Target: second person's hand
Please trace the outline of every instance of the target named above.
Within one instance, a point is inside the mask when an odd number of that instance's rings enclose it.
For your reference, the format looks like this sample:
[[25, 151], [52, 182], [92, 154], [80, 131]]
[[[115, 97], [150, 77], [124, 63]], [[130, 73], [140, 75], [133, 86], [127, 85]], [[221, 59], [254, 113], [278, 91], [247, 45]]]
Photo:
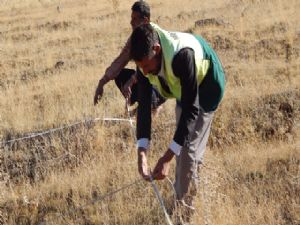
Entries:
[[105, 81], [102, 78], [99, 82], [95, 92], [94, 99], [94, 105], [96, 105], [100, 100], [103, 94], [104, 90]]

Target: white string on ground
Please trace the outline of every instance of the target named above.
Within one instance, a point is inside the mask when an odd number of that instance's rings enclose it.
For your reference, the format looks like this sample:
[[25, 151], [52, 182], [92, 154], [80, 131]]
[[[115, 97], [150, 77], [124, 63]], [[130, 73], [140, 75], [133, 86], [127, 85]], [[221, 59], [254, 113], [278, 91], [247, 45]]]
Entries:
[[[71, 213], [72, 213], [85, 208], [88, 206], [93, 205], [98, 202], [102, 201], [106, 198], [110, 197], [128, 188], [137, 184], [143, 180], [143, 178], [139, 178], [134, 181], [120, 188], [113, 191], [107, 193], [97, 198], [82, 206], [76, 208], [72, 210], [69, 210], [66, 212]], [[37, 224], [39, 225], [43, 225], [48, 223], [47, 221], [43, 221], [39, 223]], [[57, 218], [62, 217], [63, 219], [63, 215], [62, 213], [58, 213], [60, 214], [55, 217]], [[53, 223], [52, 221], [51, 223]]]
[[[68, 128], [81, 124], [90, 122], [101, 121], [122, 121], [129, 122], [133, 132], [132, 131], [134, 139], [135, 137], [135, 132], [132, 117], [131, 119], [129, 108], [127, 103], [127, 108], [129, 119], [117, 118], [97, 118], [86, 120], [80, 121], [75, 123], [60, 127], [51, 129], [36, 133], [32, 133], [27, 136], [19, 138], [8, 140], [9, 141], [0, 142], [0, 147], [7, 144], [32, 138], [45, 135], [51, 133]], [[113, 195], [138, 183], [143, 180], [143, 178], [139, 178], [133, 182], [120, 188], [116, 190], [99, 197], [85, 205], [72, 210], [67, 211], [70, 213], [84, 208], [97, 202], [101, 201], [106, 198]], [[151, 184], [158, 199], [161, 207], [164, 213], [166, 221], [167, 221], [168, 225], [173, 225], [173, 224], [167, 212], [164, 202], [154, 181], [151, 176]], [[58, 157], [57, 158], [57, 159], [62, 158], [67, 155], [78, 158], [76, 156], [68, 152]], [[43, 225], [47, 223], [46, 221], [41, 221], [43, 222], [38, 223], [38, 225]], [[64, 216], [60, 213], [57, 217], [62, 217]]]
[[8, 144], [16, 142], [34, 138], [39, 136], [43, 136], [47, 134], [53, 133], [57, 131], [63, 130], [67, 128], [73, 127], [78, 125], [91, 122], [102, 121], [113, 121], [126, 122], [130, 122], [130, 123], [133, 127], [133, 121], [131, 120], [120, 118], [93, 118], [95, 119], [90, 119], [81, 121], [71, 124], [63, 126], [56, 128], [54, 128], [39, 132], [30, 133], [26, 136], [9, 140], [7, 141], [0, 142], [0, 147], [2, 147]]
[[[167, 212], [166, 208], [164, 204], [164, 202], [161, 196], [157, 186], [154, 181], [151, 175], [150, 176], [150, 181], [156, 195], [159, 201], [161, 207], [165, 216], [166, 221], [168, 225], [173, 225], [173, 224], [168, 213]], [[134, 140], [136, 141], [135, 132], [131, 117], [129, 108], [128, 99], [126, 99], [126, 106], [129, 119], [131, 122], [130, 124], [131, 126]]]
[[[33, 138], [38, 136], [42, 136], [46, 134], [60, 130], [77, 125], [84, 123], [87, 123], [93, 121], [122, 121], [129, 122], [129, 120], [128, 119], [116, 118], [96, 118], [92, 119], [86, 120], [81, 121], [71, 124], [57, 128], [55, 128], [44, 131], [37, 133], [31, 133], [30, 135], [20, 138], [10, 140], [6, 142], [0, 142], [0, 148], [2, 143], [3, 146], [5, 146], [5, 144], [11, 143], [15, 141], [19, 141]], [[84, 167], [88, 168], [88, 166], [78, 157], [70, 152], [66, 151], [63, 154], [55, 158], [50, 159], [42, 161], [38, 160], [37, 160], [36, 164], [38, 165], [42, 165], [49, 164], [49, 162], [53, 163], [57, 163], [62, 159], [68, 156], [74, 158], [80, 162]], [[131, 124], [133, 124], [133, 121], [131, 121]]]
[[[126, 99], [126, 107], [129, 119], [130, 124], [133, 129], [133, 121], [130, 114], [129, 106], [129, 102], [127, 98]], [[134, 138], [134, 134], [133, 132], [133, 136]]]
[[165, 217], [166, 220], [169, 225], [173, 225], [173, 224], [168, 213], [167, 214], [166, 206], [165, 208], [164, 202], [161, 196], [157, 186], [156, 185], [151, 175], [150, 177], [150, 181], [156, 195], [159, 201], [161, 207], [164, 213]]
[[129, 120], [130, 125], [132, 129], [131, 130], [132, 136], [136, 142], [135, 134], [135, 131], [132, 118], [131, 117], [129, 106], [129, 102], [127, 98], [126, 99], [126, 107]]

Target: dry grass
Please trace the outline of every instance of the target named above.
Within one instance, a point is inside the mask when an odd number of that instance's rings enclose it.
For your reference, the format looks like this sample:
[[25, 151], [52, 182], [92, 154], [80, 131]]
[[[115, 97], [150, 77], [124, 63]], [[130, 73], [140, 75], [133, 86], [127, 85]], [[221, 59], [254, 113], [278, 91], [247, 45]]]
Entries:
[[[196, 224], [223, 225], [248, 224], [300, 225], [300, 192], [299, 188], [300, 158], [299, 128], [300, 114], [300, 81], [299, 58], [300, 54], [299, 1], [265, 0], [203, 1], [154, 1], [149, 2], [152, 8], [153, 21], [168, 29], [193, 32], [204, 36], [219, 53], [227, 74], [227, 86], [225, 98], [216, 115], [207, 153], [205, 165], [201, 171], [201, 188], [197, 201], [198, 209], [195, 218]], [[112, 82], [105, 87], [105, 95], [99, 106], [94, 107], [92, 103], [95, 86], [105, 69], [118, 53], [130, 33], [129, 19], [131, 2], [123, 1], [82, 1], [66, 0], [62, 1], [34, 0], [0, 0], [0, 140], [4, 141], [33, 132], [58, 127], [85, 119], [99, 117], [128, 117], [124, 111], [124, 101]], [[88, 122], [39, 137], [2, 146], [0, 150], [0, 224], [164, 224], [164, 217], [150, 185], [145, 182], [139, 182], [119, 192], [100, 201], [101, 196], [140, 179], [136, 167], [135, 142], [129, 124], [122, 122]], [[174, 133], [174, 102], [168, 101], [160, 116], [154, 120], [152, 150], [149, 155], [150, 165], [154, 165], [157, 159], [167, 147]], [[167, 203], [172, 200], [172, 192], [169, 184], [165, 181], [157, 183]]]

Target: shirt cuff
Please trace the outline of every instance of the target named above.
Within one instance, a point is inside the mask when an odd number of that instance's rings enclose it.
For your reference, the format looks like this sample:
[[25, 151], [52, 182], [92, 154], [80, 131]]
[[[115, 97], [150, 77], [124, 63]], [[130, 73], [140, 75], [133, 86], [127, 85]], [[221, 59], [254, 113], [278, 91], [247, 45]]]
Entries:
[[174, 154], [178, 156], [179, 156], [181, 152], [182, 146], [178, 144], [173, 140], [169, 147]]
[[138, 140], [137, 143], [137, 147], [139, 148], [143, 148], [147, 150], [149, 149], [150, 142], [148, 138], [142, 138]]

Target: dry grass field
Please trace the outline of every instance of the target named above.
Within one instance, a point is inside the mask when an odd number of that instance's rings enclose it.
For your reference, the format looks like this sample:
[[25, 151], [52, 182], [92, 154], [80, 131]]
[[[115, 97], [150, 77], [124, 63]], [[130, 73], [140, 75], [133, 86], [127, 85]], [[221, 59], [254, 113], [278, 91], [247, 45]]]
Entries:
[[[128, 118], [124, 106], [124, 100], [111, 81], [106, 87], [103, 99], [97, 107], [93, 107], [93, 98], [96, 85], [106, 68], [119, 52], [130, 33], [130, 8], [134, 1], [116, 0], [0, 0], [0, 225], [80, 224], [85, 225], [143, 225], [166, 224], [162, 210], [150, 184], [141, 180], [138, 173], [134, 138], [129, 122], [87, 121], [88, 119], [105, 117]], [[227, 82], [225, 97], [216, 114], [205, 158], [205, 164], [201, 171], [201, 191], [197, 199], [197, 210], [194, 219], [196, 225], [300, 225], [300, 5], [300, 0], [217, 0], [207, 1], [149, 0], [152, 12], [152, 21], [169, 30], [185, 31], [202, 35], [216, 49], [226, 70]], [[152, 149], [149, 155], [150, 165], [154, 166], [158, 158], [167, 148], [174, 132], [174, 101], [168, 100], [160, 116], [154, 119]], [[72, 124], [80, 121], [86, 122], [28, 139], [6, 143], [6, 141], [39, 132]], [[157, 185], [167, 204], [172, 200], [172, 190], [168, 181], [159, 181]], [[124, 187], [124, 189], [105, 198], [101, 197]]]

